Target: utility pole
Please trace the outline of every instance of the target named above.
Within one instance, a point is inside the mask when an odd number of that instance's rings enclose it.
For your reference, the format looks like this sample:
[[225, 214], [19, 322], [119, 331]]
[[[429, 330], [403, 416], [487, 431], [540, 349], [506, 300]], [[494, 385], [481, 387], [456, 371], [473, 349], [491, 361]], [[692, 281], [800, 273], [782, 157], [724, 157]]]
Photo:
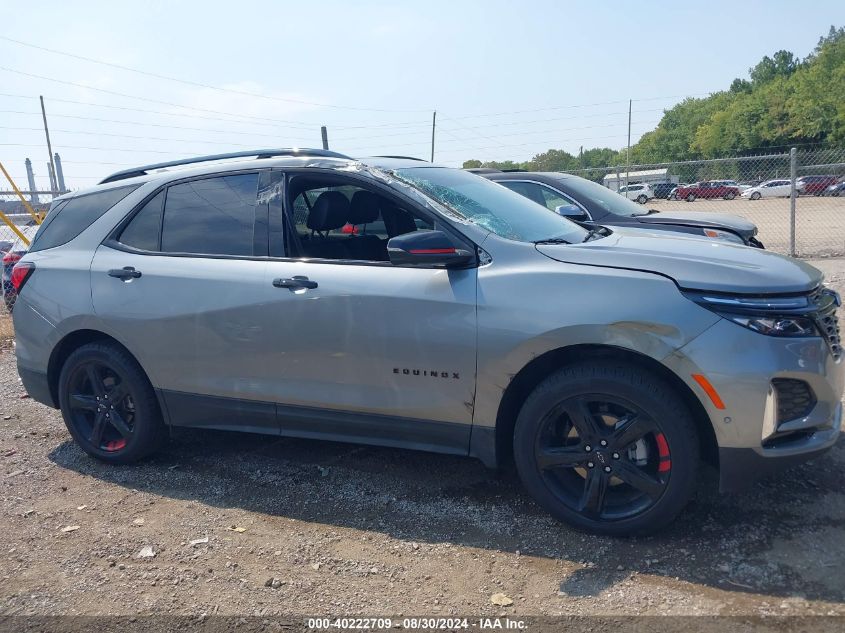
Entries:
[[628, 126], [627, 144], [626, 155], [626, 177], [625, 181], [626, 191], [629, 183], [630, 161], [630, 154], [631, 132], [631, 121], [632, 101], [633, 100], [629, 99]]
[[46, 113], [43, 96], [39, 96], [41, 108], [46, 139], [49, 155], [49, 164], [50, 168], [49, 170], [51, 178], [51, 189], [54, 195], [58, 192], [58, 189], [55, 177], [55, 169], [53, 163], [53, 153], [50, 140], [46, 116]]
[[322, 147], [324, 151], [329, 149], [329, 147], [327, 133], [327, 127], [325, 126], [321, 126]]
[[579, 165], [582, 170], [584, 166], [583, 163], [583, 146], [584, 145], [580, 146], [579, 155]]
[[432, 124], [431, 147], [431, 161], [429, 162], [434, 162], [435, 135], [436, 121], [436, 111], [437, 110], [433, 111]]

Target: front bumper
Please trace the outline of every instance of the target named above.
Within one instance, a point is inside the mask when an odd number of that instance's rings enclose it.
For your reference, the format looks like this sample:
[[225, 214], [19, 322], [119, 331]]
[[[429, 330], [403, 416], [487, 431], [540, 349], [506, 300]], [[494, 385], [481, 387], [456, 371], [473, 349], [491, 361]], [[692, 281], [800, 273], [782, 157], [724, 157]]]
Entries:
[[[664, 363], [686, 382], [703, 404], [713, 426], [719, 449], [720, 489], [724, 491], [738, 490], [775, 471], [816, 456], [833, 446], [839, 437], [842, 419], [842, 396], [845, 385], [845, 359], [835, 360], [826, 341], [821, 338], [779, 338], [762, 335], [722, 319], [700, 336], [665, 359]], [[777, 378], [790, 379], [805, 382], [814, 395], [815, 403], [795, 419], [779, 419], [772, 381]], [[719, 409], [693, 378], [693, 374], [703, 374], [717, 391], [725, 408]]]

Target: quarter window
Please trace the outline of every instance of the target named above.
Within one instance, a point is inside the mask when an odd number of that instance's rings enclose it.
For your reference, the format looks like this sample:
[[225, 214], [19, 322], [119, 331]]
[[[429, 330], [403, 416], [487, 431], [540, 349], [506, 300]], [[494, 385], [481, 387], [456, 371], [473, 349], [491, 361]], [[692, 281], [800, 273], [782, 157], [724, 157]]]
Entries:
[[158, 251], [161, 228], [162, 207], [164, 199], [164, 192], [162, 191], [149, 200], [135, 215], [120, 236], [119, 241], [128, 246], [147, 251]]
[[258, 173], [250, 173], [195, 180], [169, 187], [166, 194], [162, 227], [161, 248], [162, 252], [220, 255], [249, 256], [254, 254], [255, 212], [257, 199]]
[[69, 200], [62, 206], [58, 205], [52, 209], [38, 231], [29, 250], [34, 252], [62, 245], [75, 238], [97, 220], [107, 211], [141, 185], [130, 185], [76, 197]]

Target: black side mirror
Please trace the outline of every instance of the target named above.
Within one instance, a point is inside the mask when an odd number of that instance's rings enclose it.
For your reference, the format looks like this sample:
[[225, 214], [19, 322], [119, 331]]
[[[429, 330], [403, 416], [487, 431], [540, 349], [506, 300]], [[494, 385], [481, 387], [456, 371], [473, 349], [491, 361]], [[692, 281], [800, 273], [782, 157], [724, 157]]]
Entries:
[[562, 216], [574, 221], [582, 221], [587, 220], [587, 215], [581, 208], [573, 204], [556, 206], [555, 212]]
[[473, 264], [476, 258], [474, 253], [459, 246], [442, 231], [434, 230], [418, 230], [389, 239], [387, 246], [388, 255], [392, 264], [399, 266], [432, 267], [441, 267], [448, 268], [463, 267]]

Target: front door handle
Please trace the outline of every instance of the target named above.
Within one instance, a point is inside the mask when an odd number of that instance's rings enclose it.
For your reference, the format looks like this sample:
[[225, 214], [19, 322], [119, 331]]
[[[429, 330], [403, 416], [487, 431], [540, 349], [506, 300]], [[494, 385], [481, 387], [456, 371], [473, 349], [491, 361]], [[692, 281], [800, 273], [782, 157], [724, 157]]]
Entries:
[[287, 288], [292, 291], [300, 289], [314, 289], [318, 287], [318, 283], [315, 281], [311, 281], [305, 276], [295, 276], [291, 278], [279, 278], [273, 280], [273, 286], [279, 288]]
[[127, 266], [121, 269], [112, 269], [108, 271], [108, 275], [125, 281], [125, 280], [139, 278], [143, 275], [141, 272], [130, 266]]

